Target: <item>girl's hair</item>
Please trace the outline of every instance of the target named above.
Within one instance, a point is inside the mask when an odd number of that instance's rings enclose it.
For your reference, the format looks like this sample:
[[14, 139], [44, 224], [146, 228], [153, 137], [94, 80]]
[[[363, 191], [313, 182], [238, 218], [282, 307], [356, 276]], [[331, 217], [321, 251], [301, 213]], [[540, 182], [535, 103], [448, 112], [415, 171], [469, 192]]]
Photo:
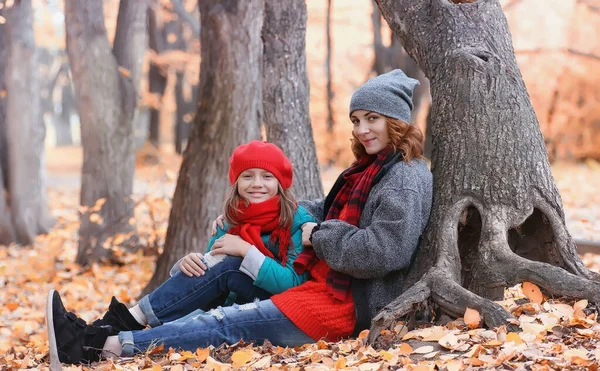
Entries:
[[[298, 203], [294, 195], [290, 189], [283, 189], [280, 183], [278, 186], [278, 194], [280, 197], [280, 216], [279, 220], [280, 226], [284, 228], [291, 227]], [[239, 215], [240, 211], [238, 207], [240, 201], [245, 202], [246, 206], [250, 204], [239, 195], [237, 184], [237, 180], [231, 187], [223, 206], [223, 216], [226, 222], [232, 227], [239, 224], [239, 220], [237, 220], [236, 215]]]
[[[423, 149], [424, 137], [421, 131], [417, 126], [409, 124], [403, 121], [382, 115], [386, 120], [390, 145], [394, 147], [395, 150], [401, 150], [403, 153], [403, 159], [407, 162], [413, 159], [419, 159], [423, 158]], [[357, 160], [369, 155], [354, 133], [353, 131], [351, 141], [353, 154]]]

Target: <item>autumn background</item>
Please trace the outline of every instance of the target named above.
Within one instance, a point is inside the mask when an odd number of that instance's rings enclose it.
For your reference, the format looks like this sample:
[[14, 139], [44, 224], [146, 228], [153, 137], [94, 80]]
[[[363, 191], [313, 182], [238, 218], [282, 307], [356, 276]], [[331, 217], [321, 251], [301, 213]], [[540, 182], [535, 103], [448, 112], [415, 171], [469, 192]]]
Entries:
[[[150, 0], [148, 49], [144, 53], [133, 133], [135, 140], [135, 169], [131, 202], [133, 214], [127, 222], [137, 233], [135, 254], [124, 247], [132, 235], [129, 231], [116, 233], [102, 243], [111, 254], [110, 261], [94, 261], [82, 266], [77, 261], [81, 215], [86, 214], [92, 223], [102, 223], [103, 198], [87, 206], [81, 203], [83, 150], [81, 144], [81, 130], [66, 47], [64, 2], [59, 0], [31, 0], [31, 16], [36, 54], [42, 130], [33, 127], [25, 139], [0, 111], [1, 151], [12, 151], [8, 162], [3, 154], [3, 167], [27, 179], [32, 170], [41, 183], [25, 189], [41, 189], [50, 215], [23, 236], [13, 234], [0, 248], [0, 356], [0, 369], [47, 368], [47, 344], [43, 311], [47, 290], [58, 288], [70, 308], [89, 321], [104, 312], [112, 294], [127, 303], [134, 303], [154, 274], [155, 264], [164, 247], [172, 199], [188, 135], [196, 113], [200, 55], [197, 1], [170, 0]], [[150, 354], [116, 362], [108, 361], [99, 366], [108, 369], [144, 369], [160, 366], [176, 370], [207, 366], [217, 368], [289, 364], [293, 367], [352, 367], [364, 370], [391, 366], [460, 369], [470, 366], [503, 367], [577, 367], [598, 366], [600, 354], [592, 351], [600, 336], [595, 312], [584, 304], [539, 297], [535, 287], [524, 290], [519, 286], [510, 290], [504, 303], [521, 321], [522, 334], [471, 328], [466, 317], [444, 325], [408, 331], [400, 325], [375, 349], [365, 345], [363, 339], [331, 344], [322, 342], [293, 350], [240, 344], [231, 348]], [[600, 78], [600, 2], [591, 0], [501, 0], [511, 31], [516, 57], [541, 126], [552, 165], [553, 175], [560, 191], [570, 232], [578, 242], [586, 266], [600, 272], [600, 210], [598, 188], [600, 181]], [[350, 128], [347, 109], [352, 91], [372, 76], [395, 67], [414, 68], [400, 46], [391, 41], [391, 33], [369, 0], [337, 1], [307, 0], [306, 63], [310, 87], [310, 116], [323, 189], [327, 191], [341, 169], [353, 161], [349, 146]], [[0, 0], [0, 70], [4, 78], [15, 49], [8, 48], [9, 8], [29, 1]], [[427, 80], [416, 72], [423, 84], [414, 121], [426, 132], [430, 99]], [[114, 39], [120, 1], [106, 0], [103, 4], [108, 40]], [[6, 187], [3, 222], [19, 204], [10, 201], [29, 194]], [[12, 85], [0, 81], [0, 104], [6, 104]], [[26, 155], [33, 150], [41, 160], [37, 169], [31, 167]], [[379, 33], [373, 30], [380, 21]]]

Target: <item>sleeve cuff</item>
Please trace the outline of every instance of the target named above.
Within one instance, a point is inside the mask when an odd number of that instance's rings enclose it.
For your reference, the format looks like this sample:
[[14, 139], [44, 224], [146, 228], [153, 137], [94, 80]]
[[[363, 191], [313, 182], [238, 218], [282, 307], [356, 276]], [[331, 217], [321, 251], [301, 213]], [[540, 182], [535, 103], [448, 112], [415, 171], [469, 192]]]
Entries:
[[181, 262], [183, 258], [181, 258], [174, 264], [169, 273], [170, 276], [172, 276], [176, 274], [176, 273], [180, 271], [180, 262]]
[[256, 280], [259, 272], [266, 258], [255, 246], [251, 246], [243, 260], [240, 267], [240, 271], [247, 275], [254, 280]]

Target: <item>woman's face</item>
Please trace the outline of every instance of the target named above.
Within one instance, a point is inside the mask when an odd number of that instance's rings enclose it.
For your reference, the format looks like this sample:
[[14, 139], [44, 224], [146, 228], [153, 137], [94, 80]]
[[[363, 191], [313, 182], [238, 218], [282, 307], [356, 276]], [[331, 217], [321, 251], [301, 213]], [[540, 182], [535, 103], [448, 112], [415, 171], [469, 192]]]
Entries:
[[279, 182], [275, 176], [271, 172], [258, 168], [251, 168], [242, 172], [237, 179], [237, 186], [239, 195], [247, 201], [251, 203], [259, 203], [268, 200], [276, 195], [277, 195]]
[[365, 149], [368, 154], [375, 154], [384, 149], [390, 142], [387, 124], [385, 117], [382, 115], [371, 111], [361, 110], [355, 110], [350, 117], [353, 124], [353, 132]]

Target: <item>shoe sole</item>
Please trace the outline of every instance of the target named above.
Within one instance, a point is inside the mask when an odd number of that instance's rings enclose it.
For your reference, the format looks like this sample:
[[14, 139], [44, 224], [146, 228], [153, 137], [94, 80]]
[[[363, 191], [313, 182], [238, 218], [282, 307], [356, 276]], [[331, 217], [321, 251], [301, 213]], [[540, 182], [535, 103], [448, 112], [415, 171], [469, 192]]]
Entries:
[[48, 293], [46, 307], [46, 321], [49, 344], [49, 349], [50, 365], [49, 367], [50, 371], [58, 371], [62, 370], [62, 365], [59, 359], [57, 345], [54, 328], [53, 313], [53, 297], [55, 290], [51, 289]]

